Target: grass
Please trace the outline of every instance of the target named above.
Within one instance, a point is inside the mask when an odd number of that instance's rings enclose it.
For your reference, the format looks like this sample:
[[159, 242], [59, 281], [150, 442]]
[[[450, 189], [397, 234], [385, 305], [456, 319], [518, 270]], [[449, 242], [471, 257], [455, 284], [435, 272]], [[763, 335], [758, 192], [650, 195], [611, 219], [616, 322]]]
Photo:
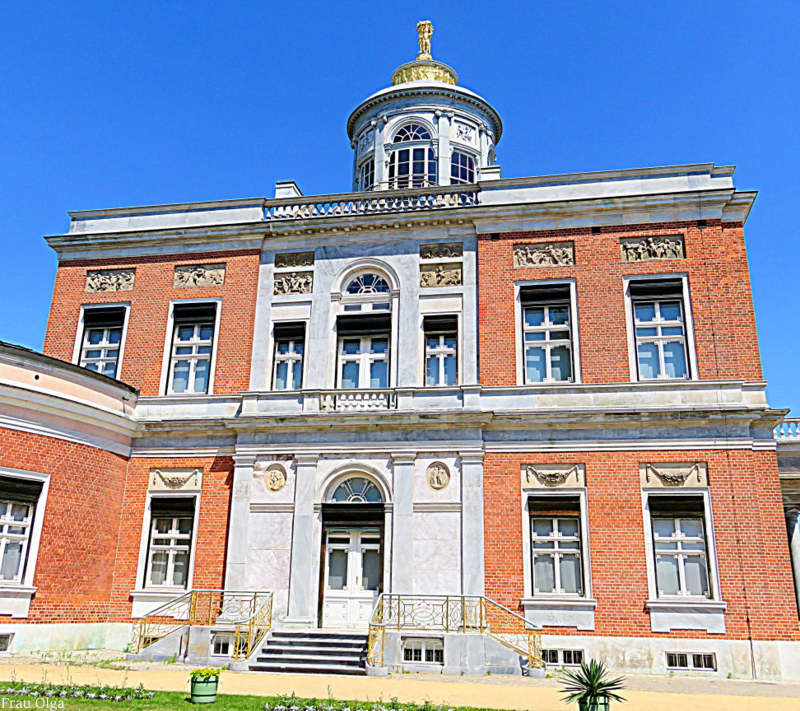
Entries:
[[[0, 708], [47, 708], [77, 711], [104, 709], [119, 711], [169, 711], [207, 708], [211, 711], [263, 711], [267, 702], [273, 707], [277, 705], [295, 705], [299, 711], [304, 711], [305, 707], [315, 705], [321, 709], [332, 702], [327, 699], [306, 699], [285, 697], [269, 697], [220, 694], [216, 703], [200, 706], [191, 704], [188, 693], [168, 692], [156, 692], [152, 699], [126, 702], [112, 702], [100, 700], [72, 699], [53, 699], [49, 700], [52, 705], [63, 701], [63, 705], [36, 706], [36, 698], [28, 696], [0, 696]], [[494, 711], [490, 709], [478, 709], [471, 707], [443, 707], [426, 702], [422, 704], [402, 704], [393, 699], [391, 702], [371, 702], [355, 701], [345, 702], [352, 711], [369, 711], [376, 705], [384, 706], [388, 711], [477, 711]], [[1, 705], [4, 699], [30, 704], [25, 706]], [[337, 707], [344, 702], [332, 701]], [[38, 699], [40, 705], [44, 700]]]

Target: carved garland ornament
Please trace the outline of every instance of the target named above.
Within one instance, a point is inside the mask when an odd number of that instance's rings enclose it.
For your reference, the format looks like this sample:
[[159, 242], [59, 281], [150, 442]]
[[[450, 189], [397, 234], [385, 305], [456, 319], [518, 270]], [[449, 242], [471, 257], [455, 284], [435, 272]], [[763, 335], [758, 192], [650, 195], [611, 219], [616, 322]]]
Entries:
[[135, 271], [134, 267], [129, 269], [125, 269], [91, 270], [87, 271], [85, 291], [91, 292], [131, 291], [134, 287]]
[[651, 475], [655, 475], [665, 486], [681, 486], [687, 482], [693, 475], [696, 475], [698, 484], [702, 483], [700, 462], [681, 466], [670, 465], [668, 466], [661, 466], [650, 464], [645, 465], [645, 479], [646, 483], [651, 483]]
[[[161, 488], [171, 490], [176, 490], [192, 488], [199, 488], [199, 477], [201, 470], [199, 469], [189, 472], [182, 471], [181, 473], [171, 472], [166, 473], [160, 469], [152, 469], [151, 488]], [[191, 486], [188, 485], [192, 482]]]
[[432, 490], [437, 491], [443, 490], [449, 485], [451, 477], [448, 467], [444, 464], [440, 462], [434, 462], [427, 467], [426, 474], [426, 480], [428, 485]]
[[218, 286], [224, 284], [226, 264], [210, 264], [208, 265], [194, 265], [176, 266], [175, 269], [173, 286], [178, 288], [193, 287]]
[[274, 280], [274, 295], [305, 294], [309, 294], [312, 292], [313, 280], [313, 275], [309, 272], [293, 272], [285, 274], [276, 274]]
[[621, 239], [622, 258], [624, 262], [637, 262], [666, 259], [681, 259], [685, 258], [683, 235], [678, 235], [623, 239]]
[[463, 257], [463, 243], [459, 242], [449, 242], [447, 243], [442, 243], [424, 244], [420, 245], [420, 258], [423, 260], [440, 259], [457, 259]]
[[421, 266], [420, 275], [420, 287], [427, 287], [461, 286], [462, 282], [462, 268], [461, 264], [454, 263], [452, 264], [445, 264], [427, 265]]
[[532, 465], [525, 466], [525, 475], [527, 483], [531, 483], [534, 479], [544, 486], [556, 486], [563, 485], [573, 473], [579, 475], [580, 470], [578, 465], [572, 465], [571, 467], [542, 469]]
[[283, 268], [298, 268], [313, 267], [314, 263], [314, 251], [305, 251], [307, 252], [285, 253], [276, 254], [275, 259], [275, 267], [280, 269]]
[[556, 242], [540, 244], [518, 244], [513, 246], [513, 264], [515, 268], [528, 267], [565, 266], [574, 265], [574, 244], [570, 242]]

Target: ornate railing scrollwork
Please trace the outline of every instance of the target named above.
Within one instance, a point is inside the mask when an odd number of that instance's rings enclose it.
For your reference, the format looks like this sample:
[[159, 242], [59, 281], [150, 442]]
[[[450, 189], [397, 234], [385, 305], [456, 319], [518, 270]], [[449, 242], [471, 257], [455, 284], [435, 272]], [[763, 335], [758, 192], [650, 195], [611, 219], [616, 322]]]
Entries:
[[431, 596], [383, 594], [378, 598], [370, 621], [367, 654], [367, 663], [378, 668], [385, 664], [385, 636], [387, 630], [407, 631], [437, 631], [449, 633], [480, 633], [489, 636], [522, 656], [534, 667], [542, 667], [541, 638], [540, 632], [523, 617], [494, 601], [482, 596]]

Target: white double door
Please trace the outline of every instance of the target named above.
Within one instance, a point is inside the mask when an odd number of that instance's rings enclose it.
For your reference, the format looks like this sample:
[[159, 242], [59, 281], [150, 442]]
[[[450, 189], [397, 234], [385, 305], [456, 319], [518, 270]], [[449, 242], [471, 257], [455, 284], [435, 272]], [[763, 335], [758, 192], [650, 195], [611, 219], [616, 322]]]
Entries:
[[382, 563], [381, 538], [379, 529], [336, 529], [327, 529], [326, 536], [323, 593], [323, 627], [366, 627], [379, 593]]

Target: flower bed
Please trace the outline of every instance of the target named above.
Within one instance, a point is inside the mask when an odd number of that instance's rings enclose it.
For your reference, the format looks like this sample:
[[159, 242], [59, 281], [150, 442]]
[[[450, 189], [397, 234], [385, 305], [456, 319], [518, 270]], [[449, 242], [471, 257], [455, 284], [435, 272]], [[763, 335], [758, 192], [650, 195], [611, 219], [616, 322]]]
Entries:
[[37, 698], [77, 699], [96, 700], [114, 702], [123, 702], [152, 699], [154, 692], [145, 690], [141, 684], [137, 688], [123, 687], [84, 685], [71, 684], [33, 683], [21, 682], [6, 682], [0, 683], [0, 695], [13, 696], [28, 696]]

